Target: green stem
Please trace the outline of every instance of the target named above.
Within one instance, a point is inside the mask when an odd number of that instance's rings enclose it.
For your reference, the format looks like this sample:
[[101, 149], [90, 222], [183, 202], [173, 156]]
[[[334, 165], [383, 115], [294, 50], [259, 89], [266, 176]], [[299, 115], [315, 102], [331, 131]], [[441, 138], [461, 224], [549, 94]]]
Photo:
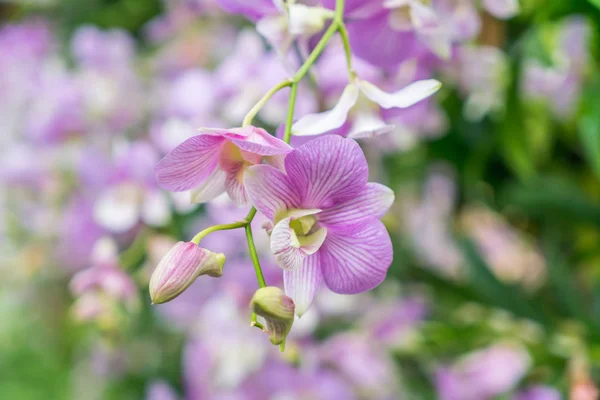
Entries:
[[216, 225], [210, 227], [205, 229], [198, 233], [192, 238], [191, 242], [196, 243], [194, 244], [199, 244], [200, 240], [209, 234], [216, 231], [237, 229], [245, 227], [249, 225], [249, 221], [245, 219], [246, 220], [238, 221], [233, 223]]
[[251, 125], [253, 120], [256, 115], [264, 106], [273, 95], [283, 88], [292, 85], [292, 83], [289, 79], [285, 81], [283, 81], [272, 88], [260, 99], [246, 115], [243, 121], [242, 125], [243, 127]]
[[343, 21], [338, 21], [339, 28], [338, 29], [343, 43], [348, 71], [350, 80], [354, 79], [355, 73], [352, 66], [352, 58], [351, 51], [348, 34], [346, 27]]
[[293, 121], [295, 106], [297, 95], [297, 91], [298, 83], [293, 83], [291, 87], [289, 103], [287, 116], [283, 141], [289, 144], [291, 139], [291, 132]]
[[119, 257], [120, 264], [123, 269], [130, 271], [136, 267], [141, 264], [146, 254], [146, 247], [148, 238], [152, 232], [147, 228], [138, 233], [138, 234], [129, 248], [121, 253]]
[[335, 34], [339, 27], [339, 21], [337, 17], [337, 9], [336, 11], [336, 16], [334, 20], [308, 57], [304, 63], [292, 78], [292, 83], [298, 83], [306, 75], [310, 68], [316, 61], [326, 46], [331, 37]]
[[267, 286], [262, 272], [259, 259], [254, 242], [251, 225], [249, 222], [245, 227], [246, 236], [249, 250], [255, 271], [258, 283], [260, 288], [266, 287]]
[[264, 330], [265, 329], [263, 325], [259, 322], [257, 320], [257, 315], [256, 313], [252, 313], [251, 320], [251, 326], [254, 326], [262, 330]]
[[257, 209], [254, 207], [252, 207], [245, 219], [248, 223], [252, 222], [253, 219], [257, 212]]

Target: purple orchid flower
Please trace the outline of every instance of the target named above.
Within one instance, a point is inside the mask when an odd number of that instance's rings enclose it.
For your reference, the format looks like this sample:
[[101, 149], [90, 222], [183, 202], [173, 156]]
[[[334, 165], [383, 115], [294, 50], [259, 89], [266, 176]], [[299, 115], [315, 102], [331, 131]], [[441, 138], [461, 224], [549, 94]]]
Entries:
[[226, 129], [206, 129], [199, 135], [186, 140], [163, 158], [156, 167], [157, 180], [160, 186], [171, 191], [183, 191], [192, 190], [192, 202], [205, 202], [226, 191], [231, 199], [238, 205], [243, 205], [247, 203], [246, 191], [242, 182], [243, 172], [250, 165], [261, 163], [264, 157], [276, 165], [281, 163], [280, 157], [290, 152], [292, 148], [284, 142], [270, 135], [263, 129], [250, 126], [249, 127]]
[[392, 260], [392, 247], [388, 232], [379, 220], [386, 212], [394, 200], [394, 193], [385, 186], [375, 183], [368, 183], [368, 164], [362, 151], [355, 141], [335, 135], [328, 135], [316, 139], [300, 147], [286, 156], [285, 163], [286, 173], [267, 165], [259, 165], [249, 168], [244, 175], [244, 183], [249, 196], [256, 208], [272, 221], [274, 226], [271, 236], [271, 248], [277, 264], [284, 269], [284, 283], [286, 294], [294, 299], [297, 314], [302, 315], [309, 308], [322, 280], [335, 293], [355, 294], [374, 288], [383, 281]]

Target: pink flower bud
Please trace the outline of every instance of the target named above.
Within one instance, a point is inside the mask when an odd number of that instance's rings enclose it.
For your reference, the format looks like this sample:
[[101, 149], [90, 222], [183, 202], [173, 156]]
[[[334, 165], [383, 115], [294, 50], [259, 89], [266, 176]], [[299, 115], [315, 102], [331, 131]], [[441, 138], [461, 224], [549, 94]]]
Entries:
[[282, 352], [284, 347], [286, 338], [292, 327], [294, 320], [295, 305], [292, 299], [284, 294], [282, 290], [276, 287], [265, 287], [257, 290], [252, 299], [250, 305], [252, 311], [266, 320], [269, 339], [273, 344], [282, 346]]
[[172, 300], [189, 287], [198, 276], [204, 275], [208, 275], [212, 277], [221, 277], [223, 266], [225, 262], [225, 258], [224, 254], [217, 254], [202, 248], [191, 242], [180, 242], [176, 243], [166, 255], [162, 259], [151, 276], [149, 287], [150, 295], [153, 303], [158, 304]]

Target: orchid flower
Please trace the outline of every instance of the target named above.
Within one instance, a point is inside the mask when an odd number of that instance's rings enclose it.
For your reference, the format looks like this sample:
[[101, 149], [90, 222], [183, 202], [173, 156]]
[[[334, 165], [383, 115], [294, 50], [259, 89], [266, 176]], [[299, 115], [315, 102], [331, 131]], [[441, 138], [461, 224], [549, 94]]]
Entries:
[[419, 0], [385, 0], [383, 3], [384, 8], [390, 9], [389, 20], [390, 27], [394, 30], [399, 31], [414, 31], [418, 38], [422, 42], [438, 56], [443, 59], [449, 59], [451, 51], [452, 39], [443, 23], [440, 17], [432, 7], [425, 5], [423, 1]]
[[394, 193], [385, 186], [375, 183], [367, 183], [368, 167], [364, 154], [356, 142], [336, 135], [328, 135], [313, 140], [289, 153], [285, 160], [285, 172], [267, 165], [258, 165], [248, 168], [244, 175], [244, 184], [254, 206], [272, 221], [271, 248], [276, 262], [284, 271], [284, 284], [286, 294], [291, 297], [296, 305], [296, 313], [300, 316], [308, 309], [322, 281], [334, 292], [346, 294], [360, 293], [373, 288], [383, 281], [392, 259], [392, 249], [389, 234], [380, 220], [394, 200]]
[[198, 203], [209, 201], [224, 192], [238, 205], [243, 205], [247, 203], [247, 196], [242, 181], [244, 171], [248, 166], [261, 163], [264, 159], [274, 164], [281, 164], [281, 157], [292, 150], [288, 144], [272, 136], [264, 130], [251, 126], [246, 127], [226, 129], [203, 129], [200, 135], [189, 138], [164, 157], [158, 164], [156, 168], [156, 177], [160, 186], [171, 191], [186, 191], [191, 190], [191, 200]]
[[313, 7], [302, 4], [298, 4], [294, 1], [288, 1], [285, 6], [279, 1], [273, 1], [280, 13], [266, 16], [258, 21], [256, 25], [257, 31], [276, 49], [282, 54], [286, 54], [293, 42], [295, 38], [307, 39], [311, 36], [321, 31], [324, 27], [327, 20], [331, 19], [334, 15], [334, 11], [321, 7]]
[[[351, 110], [360, 113], [369, 102], [361, 100], [362, 96], [386, 109], [393, 108], [406, 108], [413, 105], [435, 93], [441, 86], [440, 82], [434, 79], [423, 80], [415, 82], [394, 93], [386, 93], [371, 83], [355, 76], [345, 88], [338, 103], [331, 110], [319, 113], [306, 115], [294, 123], [292, 127], [292, 134], [299, 136], [317, 135], [341, 127], [346, 121]], [[350, 132], [349, 137], [360, 138], [389, 132], [392, 128], [371, 112], [366, 111], [362, 115], [368, 115], [370, 118], [362, 118], [361, 123]]]

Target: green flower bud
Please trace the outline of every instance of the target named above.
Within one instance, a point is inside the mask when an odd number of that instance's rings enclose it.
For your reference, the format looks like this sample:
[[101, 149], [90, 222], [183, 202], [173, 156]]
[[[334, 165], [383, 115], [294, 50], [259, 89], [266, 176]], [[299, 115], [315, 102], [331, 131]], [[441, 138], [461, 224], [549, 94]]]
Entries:
[[282, 352], [285, 347], [285, 340], [292, 327], [294, 320], [295, 305], [292, 299], [284, 294], [282, 290], [276, 287], [265, 287], [257, 290], [254, 295], [250, 303], [251, 310], [256, 314], [266, 319], [267, 333], [270, 341], [275, 345], [280, 345]]

